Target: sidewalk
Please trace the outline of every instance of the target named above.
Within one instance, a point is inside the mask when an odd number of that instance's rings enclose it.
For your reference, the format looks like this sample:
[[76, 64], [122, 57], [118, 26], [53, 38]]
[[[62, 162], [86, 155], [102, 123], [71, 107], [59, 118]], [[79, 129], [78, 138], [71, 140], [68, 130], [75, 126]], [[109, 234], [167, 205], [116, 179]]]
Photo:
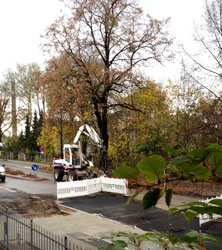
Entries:
[[[76, 210], [70, 211], [69, 215], [65, 216], [55, 216], [47, 218], [35, 218], [34, 222], [48, 229], [49, 230], [61, 235], [65, 235], [76, 240], [81, 242], [89, 246], [102, 247], [107, 244], [100, 238], [106, 236], [110, 236], [111, 233], [124, 232], [144, 234], [146, 232], [138, 228], [115, 221], [109, 219], [97, 214], [90, 214], [82, 211]], [[199, 198], [180, 196], [182, 195], [173, 195], [172, 204], [174, 206], [178, 205], [182, 202], [186, 202], [197, 201]], [[154, 243], [149, 242], [145, 242], [142, 249], [158, 250], [162, 248]], [[157, 207], [162, 209], [169, 210], [165, 204], [164, 196], [158, 203]], [[145, 191], [139, 195], [136, 200], [141, 201]]]
[[[83, 246], [87, 246], [99, 247], [103, 247], [107, 245], [107, 241], [101, 240], [101, 236], [102, 237], [110, 236], [112, 232], [113, 233], [121, 232], [132, 233], [144, 234], [146, 232], [138, 228], [121, 223], [117, 221], [114, 221], [97, 214], [91, 214], [81, 211], [72, 211], [69, 215], [65, 216], [55, 216], [47, 218], [35, 218], [34, 221], [36, 224], [40, 225], [45, 228], [60, 235], [68, 236], [69, 240], [73, 239], [79, 241]], [[146, 249], [155, 250], [160, 249], [156, 245], [151, 243], [148, 248], [143, 248]]]
[[[107, 236], [114, 232], [124, 232], [139, 233], [143, 234], [146, 232], [144, 230], [150, 230], [146, 228], [143, 230], [126, 224], [106, 218], [98, 214], [92, 214], [81, 211], [76, 210], [70, 211], [69, 215], [63, 216], [59, 215], [48, 217], [35, 218], [34, 220], [38, 225], [43, 227], [54, 233], [62, 235], [80, 242], [89, 247], [85, 249], [90, 249], [90, 246], [99, 247], [104, 246], [105, 242], [101, 240], [101, 237]], [[186, 196], [174, 194], [171, 203], [171, 207], [177, 206], [184, 202], [189, 202], [201, 200], [197, 197]], [[162, 197], [158, 203], [156, 207], [164, 211], [164, 217], [158, 217], [158, 225], [164, 225], [163, 219], [166, 218], [168, 208], [165, 202], [165, 197]], [[162, 249], [158, 246], [147, 242], [146, 244], [143, 249], [157, 250]], [[141, 202], [144, 195], [145, 195], [146, 191], [144, 191], [138, 195], [135, 200]], [[103, 208], [99, 202], [96, 206]], [[137, 216], [133, 214], [135, 220], [137, 220]], [[0, 190], [3, 192], [6, 192], [6, 190], [2, 190], [0, 186]], [[113, 211], [115, 211], [115, 206], [113, 203]], [[152, 217], [149, 223], [153, 223]], [[132, 195], [134, 190], [130, 190]], [[131, 220], [130, 218], [130, 224], [133, 224]], [[124, 201], [125, 203], [127, 199]]]

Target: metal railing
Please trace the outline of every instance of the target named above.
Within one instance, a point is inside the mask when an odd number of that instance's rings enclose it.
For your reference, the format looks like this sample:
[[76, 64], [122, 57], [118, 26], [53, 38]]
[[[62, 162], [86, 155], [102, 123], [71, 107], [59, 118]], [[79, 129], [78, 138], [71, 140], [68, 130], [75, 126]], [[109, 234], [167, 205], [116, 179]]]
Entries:
[[4, 247], [7, 250], [93, 250], [98, 249], [92, 246], [82, 244], [75, 242], [75, 239], [71, 240], [64, 236], [60, 236], [45, 229], [35, 224], [32, 220], [25, 219], [21, 217], [12, 215], [8, 213], [8, 208], [4, 211], [0, 211], [0, 246]]
[[[42, 162], [50, 164], [53, 162], [53, 156], [50, 156], [43, 154], [35, 152], [36, 153], [30, 153], [14, 152], [4, 151], [6, 152], [2, 152], [2, 156], [3, 160], [16, 160], [25, 161], [38, 162]], [[0, 157], [1, 159], [1, 155]]]
[[7, 160], [7, 153], [4, 151], [0, 151], [0, 161], [4, 161]]

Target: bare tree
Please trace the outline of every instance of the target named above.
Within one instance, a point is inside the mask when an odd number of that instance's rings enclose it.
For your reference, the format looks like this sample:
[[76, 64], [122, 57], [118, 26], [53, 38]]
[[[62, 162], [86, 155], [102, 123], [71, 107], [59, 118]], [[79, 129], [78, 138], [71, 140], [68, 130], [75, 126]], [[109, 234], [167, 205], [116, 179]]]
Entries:
[[29, 116], [30, 122], [31, 124], [32, 118], [32, 111], [33, 105], [36, 100], [36, 94], [37, 78], [38, 74], [40, 71], [40, 67], [36, 63], [32, 63], [32, 64], [23, 65], [17, 64], [16, 71], [14, 72], [16, 87], [16, 95], [20, 102], [20, 108], [22, 109], [23, 117], [23, 118], [27, 115]]
[[11, 127], [11, 113], [9, 108], [10, 102], [10, 92], [9, 88], [7, 84], [1, 84], [0, 87], [0, 141], [2, 141], [2, 137], [7, 130]]
[[[123, 93], [128, 90], [130, 86], [141, 84], [141, 75], [139, 67], [144, 66], [149, 66], [152, 61], [161, 63], [164, 57], [169, 58], [168, 48], [172, 41], [169, 37], [165, 29], [169, 20], [170, 19], [160, 20], [155, 19], [148, 15], [145, 19], [142, 10], [138, 7], [138, 0], [63, 0], [70, 11], [67, 15], [60, 18], [53, 24], [49, 28], [45, 36], [48, 41], [45, 47], [60, 56], [65, 54], [69, 58], [71, 67], [66, 72], [66, 78], [72, 83], [72, 87], [79, 95], [74, 96], [80, 99], [86, 95], [92, 107], [105, 148], [107, 149], [109, 140], [108, 131], [108, 121], [107, 116], [108, 110], [114, 106], [120, 106], [131, 108], [133, 106], [123, 103], [116, 103], [114, 97], [116, 93]], [[106, 169], [106, 153], [102, 154], [100, 167]]]
[[194, 54], [192, 51], [187, 51], [184, 47], [185, 54], [190, 58], [193, 63], [193, 66], [191, 70], [190, 76], [202, 87], [206, 89], [217, 98], [221, 99], [219, 92], [221, 91], [220, 87], [222, 80], [222, 0], [205, 0], [205, 11], [202, 19], [202, 23], [195, 27], [194, 36], [195, 40], [197, 43], [198, 47], [195, 47], [196, 50]]
[[15, 75], [15, 73], [10, 69], [8, 69], [3, 76], [3, 86], [8, 86], [8, 88], [3, 87], [2, 91], [3, 90], [6, 91], [6, 90], [8, 91], [8, 95], [10, 95], [11, 103], [10, 108], [11, 106], [11, 121], [12, 133], [12, 137], [16, 137], [17, 135], [17, 127], [18, 119], [17, 114], [17, 109], [16, 102], [17, 104], [16, 92]]

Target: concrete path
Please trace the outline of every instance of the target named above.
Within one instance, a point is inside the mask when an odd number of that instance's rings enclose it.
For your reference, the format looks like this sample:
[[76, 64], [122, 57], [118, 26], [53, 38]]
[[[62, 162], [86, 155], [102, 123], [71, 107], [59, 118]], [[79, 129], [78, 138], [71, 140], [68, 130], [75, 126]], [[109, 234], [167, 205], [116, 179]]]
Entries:
[[[108, 236], [112, 233], [123, 232], [135, 233], [144, 234], [146, 231], [123, 223], [106, 218], [101, 215], [88, 213], [74, 209], [69, 211], [69, 215], [63, 216], [55, 216], [47, 218], [35, 218], [34, 222], [52, 231], [61, 235], [65, 235], [84, 244], [96, 247], [101, 247], [107, 244], [103, 240], [102, 242], [101, 237]], [[188, 202], [198, 200], [197, 198], [191, 197], [186, 197], [179, 195], [173, 195], [172, 205], [178, 205], [182, 202]], [[150, 242], [143, 243], [143, 249], [158, 250], [162, 248], [155, 244]], [[163, 197], [159, 202], [157, 207], [159, 208], [168, 210]], [[145, 193], [141, 193], [136, 200], [140, 202], [144, 194]], [[133, 249], [132, 247], [128, 249]]]
[[[73, 240], [78, 244], [88, 250], [87, 246], [92, 246], [96, 248], [101, 247], [108, 245], [107, 241], [101, 240], [101, 237], [109, 236], [113, 233], [121, 232], [132, 233], [144, 234], [145, 231], [119, 222], [108, 219], [96, 214], [90, 214], [85, 212], [79, 211], [75, 211], [66, 216], [55, 216], [47, 218], [35, 218], [34, 221], [36, 224], [40, 225], [49, 230], [60, 235], [68, 236], [69, 240]], [[146, 247], [144, 244], [144, 249], [156, 250], [161, 248], [153, 243], [146, 244]]]

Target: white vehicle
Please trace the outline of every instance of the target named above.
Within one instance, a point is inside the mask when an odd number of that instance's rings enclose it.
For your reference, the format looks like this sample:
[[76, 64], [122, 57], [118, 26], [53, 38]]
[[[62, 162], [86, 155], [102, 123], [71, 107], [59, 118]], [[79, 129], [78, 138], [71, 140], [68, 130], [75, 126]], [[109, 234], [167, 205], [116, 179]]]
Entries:
[[80, 140], [81, 136], [85, 136], [89, 137], [96, 147], [100, 148], [104, 148], [102, 141], [94, 129], [88, 125], [84, 123], [79, 129], [74, 139], [73, 144], [64, 144], [63, 151], [64, 159], [58, 159], [53, 161], [54, 175], [54, 179], [59, 182], [63, 180], [63, 176], [67, 174], [67, 180], [70, 181], [86, 179], [93, 178], [97, 177], [97, 175], [92, 169], [94, 166], [92, 157], [90, 153], [90, 147], [85, 142]]
[[0, 179], [3, 183], [4, 182], [6, 177], [4, 165], [0, 165]]

